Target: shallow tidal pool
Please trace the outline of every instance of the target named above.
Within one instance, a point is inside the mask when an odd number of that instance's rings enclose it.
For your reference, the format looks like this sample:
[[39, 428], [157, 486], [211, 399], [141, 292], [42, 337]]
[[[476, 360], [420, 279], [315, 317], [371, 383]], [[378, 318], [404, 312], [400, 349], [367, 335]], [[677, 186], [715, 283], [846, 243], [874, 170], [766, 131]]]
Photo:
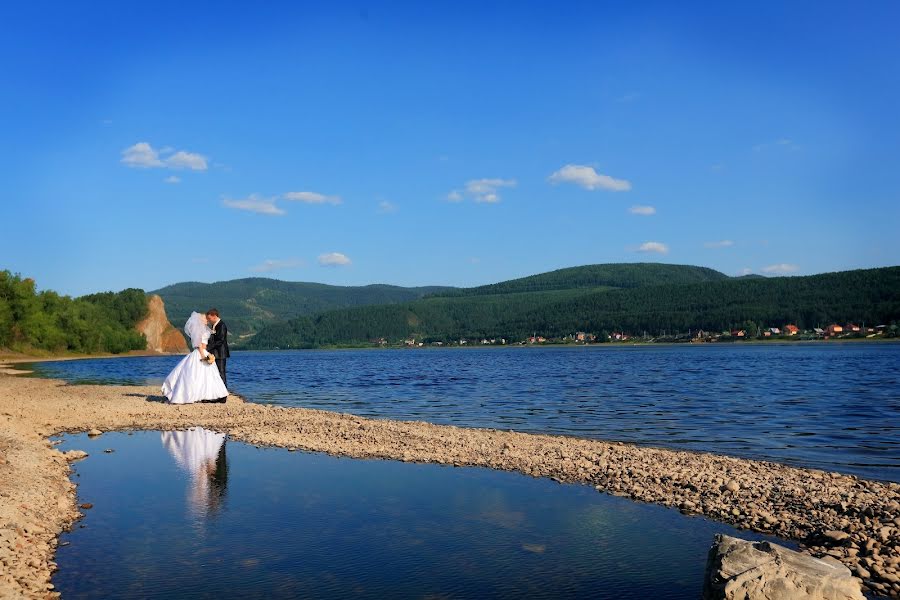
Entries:
[[517, 474], [480, 469], [341, 458], [319, 454], [260, 448], [230, 440], [214, 432], [197, 428], [178, 432], [108, 433], [94, 439], [83, 435], [64, 436], [60, 449], [84, 449], [91, 455], [73, 466], [80, 502], [94, 505], [61, 541], [53, 583], [65, 598], [191, 598], [206, 597], [277, 598], [652, 598], [695, 599], [700, 596], [707, 551], [717, 531], [753, 540], [764, 537], [668, 509], [601, 494], [587, 486], [558, 484]]

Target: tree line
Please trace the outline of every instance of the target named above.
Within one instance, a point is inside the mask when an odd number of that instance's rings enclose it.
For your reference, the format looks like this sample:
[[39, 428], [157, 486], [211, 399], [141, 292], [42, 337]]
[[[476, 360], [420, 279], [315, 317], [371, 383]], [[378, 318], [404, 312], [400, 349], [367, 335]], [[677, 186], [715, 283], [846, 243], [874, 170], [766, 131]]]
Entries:
[[664, 332], [698, 330], [725, 331], [753, 323], [768, 327], [781, 327], [789, 323], [804, 329], [826, 326], [831, 323], [864, 322], [870, 325], [891, 323], [900, 319], [900, 266], [799, 277], [759, 278], [731, 278], [699, 282], [655, 285], [625, 289], [587, 288], [517, 293], [430, 297], [407, 303], [334, 310], [265, 327], [246, 344], [250, 348], [300, 348], [363, 343], [382, 338], [394, 341], [407, 338], [452, 340], [461, 339], [498, 338], [521, 340], [535, 333], [548, 337], [560, 337], [579, 331], [594, 333], [618, 331], [656, 336]]
[[148, 306], [145, 291], [138, 289], [127, 289], [118, 293], [108, 292], [73, 298], [47, 290], [37, 292], [34, 279], [24, 278], [7, 270], [0, 272], [0, 347], [26, 353], [36, 350], [51, 352], [95, 353], [100, 352], [119, 353], [146, 348], [146, 338], [134, 329], [134, 325], [147, 314]]

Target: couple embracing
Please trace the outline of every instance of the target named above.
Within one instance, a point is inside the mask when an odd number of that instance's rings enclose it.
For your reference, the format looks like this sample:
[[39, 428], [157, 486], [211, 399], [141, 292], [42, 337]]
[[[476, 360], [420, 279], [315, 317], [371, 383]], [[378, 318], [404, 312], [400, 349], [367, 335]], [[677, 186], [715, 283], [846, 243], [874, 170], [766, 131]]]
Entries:
[[204, 314], [193, 312], [185, 325], [184, 331], [190, 339], [193, 350], [167, 376], [162, 387], [162, 392], [171, 404], [184, 404], [202, 402], [224, 403], [228, 395], [226, 384], [226, 361], [230, 354], [227, 338], [227, 326], [219, 317], [218, 309], [211, 308]]

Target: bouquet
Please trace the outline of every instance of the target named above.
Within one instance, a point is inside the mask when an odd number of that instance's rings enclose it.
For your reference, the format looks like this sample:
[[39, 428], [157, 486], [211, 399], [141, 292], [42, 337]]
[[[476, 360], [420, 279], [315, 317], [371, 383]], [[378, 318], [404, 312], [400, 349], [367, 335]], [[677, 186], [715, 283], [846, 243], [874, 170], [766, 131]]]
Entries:
[[215, 360], [215, 356], [208, 352], [206, 357], [201, 356], [200, 359], [201, 361], [205, 362], [210, 365], [214, 364]]

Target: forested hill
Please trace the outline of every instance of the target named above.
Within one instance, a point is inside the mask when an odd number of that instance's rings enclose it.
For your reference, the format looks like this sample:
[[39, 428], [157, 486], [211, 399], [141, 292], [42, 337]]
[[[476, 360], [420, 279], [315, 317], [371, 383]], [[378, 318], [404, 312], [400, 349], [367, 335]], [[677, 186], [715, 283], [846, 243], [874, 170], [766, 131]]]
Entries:
[[848, 322], [887, 323], [900, 319], [900, 266], [798, 277], [756, 278], [728, 278], [692, 283], [676, 283], [619, 289], [587, 288], [495, 294], [428, 297], [408, 303], [335, 310], [264, 328], [246, 345], [251, 348], [295, 348], [364, 343], [382, 337], [393, 343], [406, 338], [446, 340], [496, 338], [520, 340], [534, 333], [548, 337], [560, 337], [578, 331], [593, 333], [624, 331], [639, 334], [705, 329], [719, 331], [745, 326], [772, 327], [792, 323], [803, 329]]
[[655, 263], [617, 263], [590, 265], [566, 268], [493, 284], [470, 288], [453, 289], [436, 295], [452, 297], [479, 295], [489, 295], [528, 292], [601, 287], [622, 288], [634, 288], [655, 285], [695, 283], [726, 280], [729, 276], [709, 268], [685, 265], [675, 265]]
[[146, 349], [146, 338], [133, 328], [145, 316], [148, 310], [147, 296], [142, 289], [128, 289], [117, 293], [105, 292], [72, 299], [48, 290], [37, 292], [34, 280], [6, 271], [0, 271], [0, 348], [27, 353], [38, 351], [55, 353], [62, 352], [88, 353], [105, 352], [115, 353]]
[[235, 337], [248, 335], [271, 323], [339, 308], [405, 302], [451, 289], [437, 286], [408, 288], [388, 285], [373, 285], [349, 287], [303, 282], [289, 282], [266, 278], [247, 278], [213, 283], [188, 282], [171, 285], [152, 292], [161, 296], [164, 300], [169, 318], [177, 326], [183, 324], [193, 310], [203, 311], [216, 306]]

